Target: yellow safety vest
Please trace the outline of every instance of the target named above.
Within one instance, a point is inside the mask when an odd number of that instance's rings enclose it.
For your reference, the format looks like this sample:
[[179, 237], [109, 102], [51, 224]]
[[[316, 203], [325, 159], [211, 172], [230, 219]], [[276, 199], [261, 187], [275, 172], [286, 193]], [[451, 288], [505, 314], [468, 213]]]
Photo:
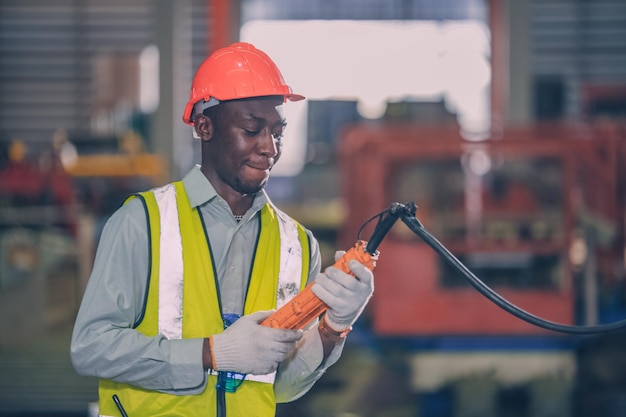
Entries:
[[[147, 211], [151, 250], [151, 262], [146, 300], [142, 317], [135, 329], [148, 336], [162, 334], [169, 339], [192, 338], [203, 338], [222, 332], [224, 328], [217, 284], [209, 241], [198, 210], [191, 207], [182, 182], [176, 182], [138, 195]], [[100, 380], [99, 389], [100, 416], [122, 416], [113, 399], [116, 395], [129, 417], [192, 416], [216, 416], [218, 400], [225, 410], [222, 415], [230, 417], [249, 416], [274, 416], [276, 404], [273, 389], [273, 374], [262, 376], [248, 376], [235, 393], [216, 391], [217, 375], [209, 371], [205, 389], [198, 395], [177, 395], [148, 390], [108, 380]], [[278, 308], [305, 287], [308, 277], [310, 258], [310, 248], [307, 234], [302, 226], [268, 203], [262, 209], [260, 215], [260, 229], [244, 309], [244, 316], [257, 311]], [[168, 305], [167, 309], [159, 309], [159, 305]]]

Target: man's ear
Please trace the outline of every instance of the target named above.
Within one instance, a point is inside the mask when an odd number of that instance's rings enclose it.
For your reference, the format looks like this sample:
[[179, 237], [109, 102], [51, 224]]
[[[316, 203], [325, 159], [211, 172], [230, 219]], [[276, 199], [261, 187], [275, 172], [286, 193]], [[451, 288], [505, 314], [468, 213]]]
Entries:
[[212, 138], [213, 132], [213, 124], [210, 118], [203, 114], [199, 114], [194, 117], [194, 128], [197, 135], [202, 141], [208, 141]]

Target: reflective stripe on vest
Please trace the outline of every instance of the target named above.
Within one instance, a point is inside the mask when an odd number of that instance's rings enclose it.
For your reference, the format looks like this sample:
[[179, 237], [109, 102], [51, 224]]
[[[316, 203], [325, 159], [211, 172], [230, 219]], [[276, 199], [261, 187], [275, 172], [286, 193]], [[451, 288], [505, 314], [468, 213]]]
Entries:
[[[182, 239], [180, 229], [175, 186], [169, 183], [168, 185], [152, 190], [160, 213], [160, 251], [159, 266], [160, 270], [159, 291], [158, 324], [159, 333], [163, 335], [168, 339], [182, 339], [183, 282], [184, 272], [182, 249]], [[278, 276], [278, 287], [276, 297], [276, 304], [278, 309], [299, 292], [302, 269], [302, 248], [300, 243], [296, 224], [283, 212], [272, 206], [277, 215], [280, 233], [280, 268]], [[264, 375], [246, 375], [245, 379], [260, 382], [274, 384], [276, 372]], [[218, 375], [214, 370], [208, 370], [209, 375]]]
[[295, 223], [287, 216], [278, 209], [274, 207], [278, 217], [279, 221], [281, 247], [280, 260], [280, 270], [278, 278], [278, 287], [276, 303], [277, 303], [277, 309], [281, 307], [299, 292], [299, 279], [302, 269], [302, 248], [299, 241], [297, 227]]
[[182, 333], [183, 281], [184, 271], [182, 253], [182, 239], [180, 230], [175, 187], [172, 183], [153, 191], [160, 213], [160, 228], [161, 232], [160, 245], [159, 271], [162, 278], [159, 281], [159, 296], [158, 331], [168, 339], [182, 339]]

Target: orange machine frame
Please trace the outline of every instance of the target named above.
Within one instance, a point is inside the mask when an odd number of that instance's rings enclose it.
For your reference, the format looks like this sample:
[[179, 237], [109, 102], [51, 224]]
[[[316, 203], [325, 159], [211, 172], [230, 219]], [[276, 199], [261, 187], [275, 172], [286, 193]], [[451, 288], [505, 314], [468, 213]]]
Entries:
[[[510, 129], [481, 143], [464, 141], [457, 126], [387, 125], [371, 125], [363, 124], [347, 129], [340, 139], [339, 153], [343, 192], [349, 214], [339, 234], [339, 244], [348, 247], [354, 240], [358, 229], [365, 219], [386, 207], [391, 201], [390, 189], [391, 173], [398, 164], [461, 155], [476, 147], [492, 152], [528, 157], [550, 156], [562, 160], [564, 188], [563, 238], [560, 243], [522, 248], [537, 253], [560, 253], [566, 260], [572, 237], [573, 226], [575, 221], [574, 186], [581, 169], [588, 173], [586, 180], [593, 179], [592, 183], [585, 185], [593, 191], [605, 190], [605, 198], [594, 208], [623, 223], [623, 207], [619, 210], [617, 201], [618, 187], [618, 155], [624, 148], [619, 129], [607, 128], [592, 129], [588, 126], [551, 126]], [[398, 336], [421, 335], [524, 335], [541, 334], [547, 331], [529, 325], [501, 310], [470, 287], [442, 288], [438, 282], [438, 256], [422, 242], [388, 238], [380, 245], [380, 258], [376, 271], [376, 291], [368, 311], [372, 318], [374, 331], [379, 335]], [[574, 293], [571, 265], [567, 262], [559, 287], [552, 290], [496, 288], [500, 294], [518, 306], [532, 313], [553, 321], [571, 325], [574, 320]], [[469, 244], [448, 248], [452, 251], [471, 251], [475, 249]], [[418, 209], [416, 217], [428, 228]]]

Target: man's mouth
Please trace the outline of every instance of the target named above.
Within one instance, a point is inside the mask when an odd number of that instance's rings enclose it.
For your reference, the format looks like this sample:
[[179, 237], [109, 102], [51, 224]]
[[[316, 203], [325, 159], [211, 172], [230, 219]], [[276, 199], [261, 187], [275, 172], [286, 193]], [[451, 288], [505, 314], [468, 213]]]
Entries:
[[256, 162], [258, 163], [251, 162], [247, 162], [246, 165], [251, 168], [254, 169], [262, 171], [267, 171], [271, 170], [272, 166], [272, 164], [267, 162]]

